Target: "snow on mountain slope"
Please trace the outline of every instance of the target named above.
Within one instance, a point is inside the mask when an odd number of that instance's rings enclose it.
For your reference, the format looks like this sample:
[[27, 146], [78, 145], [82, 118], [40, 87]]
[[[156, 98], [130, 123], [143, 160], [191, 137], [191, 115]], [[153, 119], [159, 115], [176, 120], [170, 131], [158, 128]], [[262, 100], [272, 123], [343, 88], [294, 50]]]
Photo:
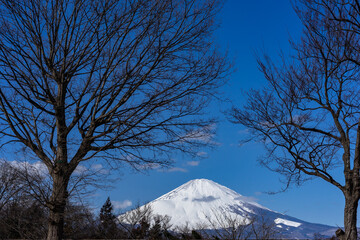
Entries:
[[195, 228], [200, 225], [209, 224], [209, 220], [216, 218], [218, 211], [227, 212], [232, 218], [237, 217], [241, 221], [249, 222], [250, 214], [254, 214], [253, 207], [258, 208], [266, 209], [266, 208], [254, 202], [248, 201], [247, 198], [226, 187], [206, 179], [198, 179], [190, 181], [149, 203], [156, 214], [171, 216], [171, 224], [175, 226], [182, 226], [186, 224], [191, 228]]
[[311, 238], [314, 233], [333, 232], [336, 230], [329, 226], [309, 223], [268, 209], [255, 202], [250, 198], [241, 195], [226, 187], [207, 179], [196, 179], [188, 182], [149, 203], [152, 209], [154, 214], [161, 215], [166, 215], [171, 217], [170, 223], [174, 228], [187, 226], [191, 229], [204, 228], [204, 227], [215, 228], [224, 228], [218, 220], [220, 215], [225, 215], [230, 218], [247, 224], [253, 217], [259, 216], [264, 217], [277, 228], [284, 235], [293, 238]]
[[273, 221], [277, 224], [281, 224], [293, 227], [298, 227], [302, 224], [297, 222], [292, 221], [279, 218], [278, 218]]
[[[190, 228], [195, 228], [213, 223], [214, 227], [222, 228], [222, 227], [216, 218], [221, 214], [226, 213], [228, 217], [245, 223], [249, 222], [251, 217], [258, 214], [261, 211], [272, 212], [270, 213], [277, 214], [277, 213], [270, 210], [253, 201], [249, 198], [245, 197], [226, 187], [207, 179], [196, 179], [188, 182], [149, 203], [154, 213], [160, 215], [167, 215], [171, 217], [171, 224], [175, 227], [182, 227], [186, 225]], [[302, 224], [288, 220], [293, 225], [300, 225]], [[278, 222], [284, 224], [286, 220]]]

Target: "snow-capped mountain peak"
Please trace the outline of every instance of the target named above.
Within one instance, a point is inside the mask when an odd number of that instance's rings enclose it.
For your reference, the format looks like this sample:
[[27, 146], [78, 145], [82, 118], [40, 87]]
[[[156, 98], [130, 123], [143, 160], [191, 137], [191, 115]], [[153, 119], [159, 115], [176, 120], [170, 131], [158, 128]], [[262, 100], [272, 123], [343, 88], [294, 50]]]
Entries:
[[248, 223], [257, 216], [265, 217], [267, 220], [281, 231], [286, 233], [287, 236], [305, 238], [309, 238], [311, 233], [323, 231], [333, 231], [332, 227], [318, 224], [312, 224], [268, 209], [255, 202], [252, 198], [246, 197], [226, 187], [207, 179], [196, 179], [188, 182], [150, 202], [149, 204], [152, 210], [153, 214], [160, 215], [166, 215], [171, 218], [170, 223], [173, 227], [173, 229], [182, 228], [186, 226], [191, 229], [208, 228], [208, 229], [219, 228], [223, 228], [222, 223], [218, 221], [220, 216], [226, 215], [226, 218], [235, 220], [244, 224]]
[[251, 215], [256, 214], [254, 209], [260, 209], [272, 211], [255, 202], [250, 198], [245, 197], [226, 187], [207, 179], [196, 179], [188, 182], [149, 203], [154, 213], [161, 215], [167, 215], [171, 217], [171, 224], [175, 227], [180, 227], [187, 226], [194, 229], [200, 226], [205, 226], [211, 223], [219, 228], [222, 227], [213, 220], [218, 217], [217, 215], [225, 213], [232, 218], [245, 223], [250, 221]]
[[168, 201], [187, 202], [191, 202], [196, 204], [196, 202], [201, 203], [201, 202], [206, 203], [217, 202], [223, 206], [230, 205], [234, 205], [234, 201], [240, 204], [246, 203], [249, 204], [253, 204], [254, 206], [266, 209], [266, 208], [255, 202], [250, 198], [242, 196], [242, 195], [228, 188], [213, 181], [206, 179], [196, 179], [188, 182], [184, 184], [164, 195], [151, 202], [152, 205], [157, 202], [162, 201]]
[[242, 196], [234, 191], [212, 181], [207, 179], [196, 179], [188, 182], [182, 185], [168, 193], [162, 196], [154, 201], [160, 200], [164, 200], [177, 199], [182, 197], [201, 198], [207, 195], [216, 197], [215, 196], [219, 197], [225, 195], [233, 197]]

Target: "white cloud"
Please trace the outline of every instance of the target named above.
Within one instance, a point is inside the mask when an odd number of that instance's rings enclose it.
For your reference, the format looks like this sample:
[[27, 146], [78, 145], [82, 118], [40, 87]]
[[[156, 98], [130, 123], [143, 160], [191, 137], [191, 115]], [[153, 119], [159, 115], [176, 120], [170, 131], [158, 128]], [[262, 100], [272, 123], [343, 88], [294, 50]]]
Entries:
[[206, 152], [201, 151], [197, 153], [197, 156], [202, 157], [207, 157], [208, 153]]
[[122, 209], [132, 206], [132, 202], [129, 200], [126, 200], [122, 201], [111, 201], [114, 208], [115, 209]]
[[94, 170], [101, 170], [103, 168], [102, 164], [94, 164], [90, 167]]
[[211, 125], [204, 126], [204, 127], [193, 130], [187, 133], [183, 138], [186, 141], [194, 141], [199, 142], [216, 145], [220, 145], [221, 144], [214, 141], [213, 142], [214, 135], [215, 137], [216, 124], [209, 124]]
[[183, 168], [175, 167], [172, 168], [168, 169], [167, 168], [166, 172], [188, 172], [188, 170]]
[[250, 196], [240, 196], [235, 199], [238, 200], [239, 200], [247, 202], [252, 202], [257, 203], [258, 199], [254, 197]]
[[140, 168], [138, 169], [145, 170], [158, 169], [162, 166], [160, 164], [156, 163], [145, 163], [147, 164], [143, 164], [137, 167]]
[[48, 171], [47, 168], [43, 162], [38, 161], [34, 163], [25, 162], [11, 161], [9, 162], [8, 162], [11, 166], [18, 169], [22, 171], [26, 171], [31, 174], [31, 173], [36, 174], [40, 174], [38, 175], [43, 176], [47, 175]]
[[248, 128], [244, 128], [246, 129], [239, 130], [238, 133], [238, 134], [243, 135], [249, 134], [249, 132], [250, 132]]
[[276, 127], [276, 124], [272, 123], [268, 121], [263, 121], [261, 122], [260, 123], [261, 128], [262, 127], [267, 127], [265, 128], [270, 129]]
[[87, 171], [88, 170], [85, 166], [81, 165], [78, 165], [75, 170], [74, 173], [77, 174], [81, 174]]
[[198, 166], [200, 163], [200, 161], [189, 161], [188, 160], [187, 165], [192, 166]]
[[95, 164], [91, 165], [91, 170], [97, 173], [104, 174], [109, 174], [109, 170], [105, 168], [104, 167], [102, 164]]

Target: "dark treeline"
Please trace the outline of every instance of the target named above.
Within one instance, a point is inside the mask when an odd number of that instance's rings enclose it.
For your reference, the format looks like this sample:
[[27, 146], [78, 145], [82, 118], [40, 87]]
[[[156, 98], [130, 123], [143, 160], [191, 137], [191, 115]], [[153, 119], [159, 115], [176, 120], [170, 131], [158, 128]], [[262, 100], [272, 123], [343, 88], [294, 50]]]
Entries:
[[[174, 233], [169, 231], [167, 221], [164, 221], [165, 218], [157, 217], [141, 212], [139, 216], [139, 220], [137, 224], [128, 224], [120, 223], [113, 213], [112, 206], [109, 198], [101, 209], [100, 213], [96, 214], [89, 207], [84, 204], [80, 205], [70, 202], [68, 203], [66, 211], [64, 227], [64, 238], [67, 239], [202, 239], [201, 234], [193, 230], [186, 233]], [[49, 212], [46, 208], [33, 199], [14, 199], [7, 202], [0, 211], [0, 239], [42, 239], [46, 237], [48, 216]], [[154, 220], [154, 223], [149, 222]]]
[[[47, 236], [50, 212], [46, 202], [50, 192], [49, 183], [46, 176], [42, 174], [40, 169], [31, 165], [22, 164], [14, 162], [12, 163], [6, 161], [0, 160], [0, 180], [3, 184], [0, 185], [0, 239], [43, 239]], [[95, 211], [90, 205], [83, 201], [86, 197], [79, 186], [73, 183], [76, 187], [68, 199], [64, 216], [64, 239], [177, 239], [194, 239], [192, 235], [199, 236], [194, 232], [190, 231], [175, 235], [176, 234], [168, 232], [172, 225], [169, 225], [170, 218], [153, 214], [150, 207], [141, 208], [137, 208], [129, 214], [123, 214], [124, 219], [119, 220], [116, 216], [109, 197], [99, 211]]]

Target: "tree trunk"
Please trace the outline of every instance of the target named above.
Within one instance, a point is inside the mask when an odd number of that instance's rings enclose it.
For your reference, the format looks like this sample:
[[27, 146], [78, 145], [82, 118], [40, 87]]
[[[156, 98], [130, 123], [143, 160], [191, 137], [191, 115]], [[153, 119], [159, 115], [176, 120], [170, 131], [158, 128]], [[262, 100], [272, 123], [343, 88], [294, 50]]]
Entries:
[[48, 231], [47, 240], [59, 240], [63, 238], [64, 215], [65, 211], [66, 202], [68, 195], [67, 191], [68, 179], [62, 174], [53, 174], [53, 186], [52, 193], [49, 204], [49, 211], [50, 209], [49, 218]]
[[356, 227], [357, 221], [357, 215], [358, 201], [356, 197], [351, 194], [347, 194], [345, 197], [344, 221], [345, 233], [345, 240], [356, 240], [357, 238], [357, 225]]

